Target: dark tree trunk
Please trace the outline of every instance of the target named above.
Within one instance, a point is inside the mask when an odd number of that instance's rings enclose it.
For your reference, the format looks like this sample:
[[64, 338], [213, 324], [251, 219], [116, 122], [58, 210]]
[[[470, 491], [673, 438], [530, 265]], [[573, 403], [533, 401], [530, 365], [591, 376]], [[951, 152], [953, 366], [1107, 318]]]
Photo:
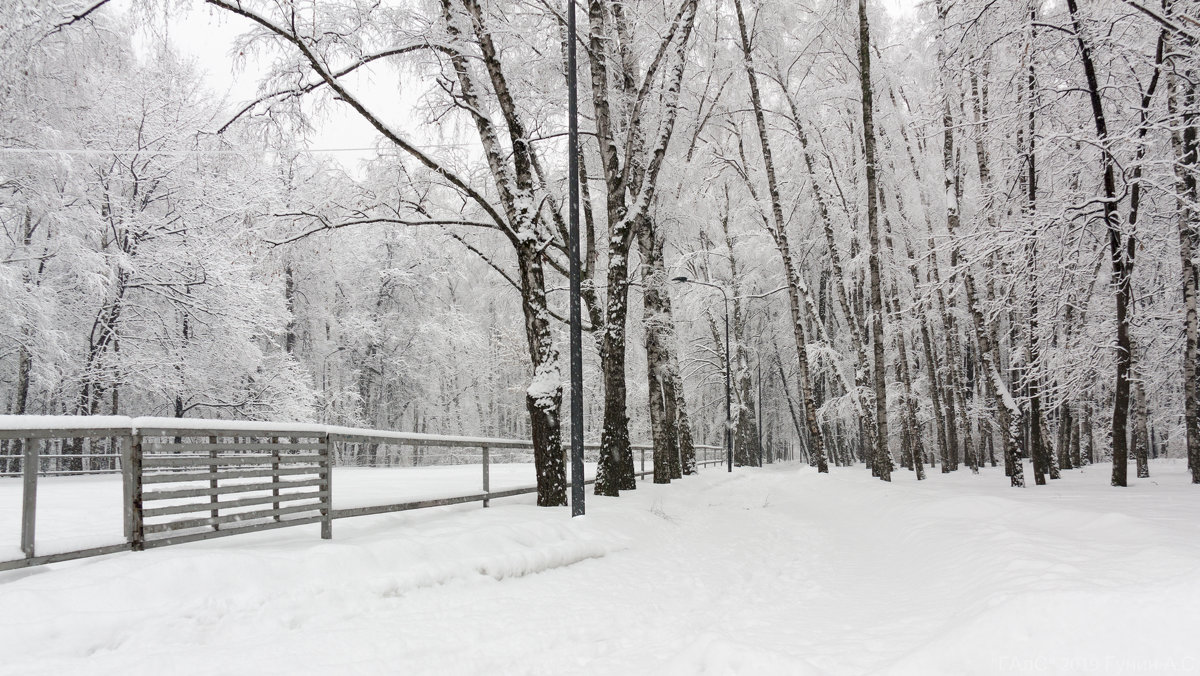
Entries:
[[[596, 495], [618, 496], [618, 491], [636, 489], [632, 452], [630, 446], [626, 400], [626, 320], [628, 300], [628, 268], [626, 255], [617, 255], [610, 258], [608, 272], [608, 290], [605, 328], [600, 340], [601, 366], [604, 384], [604, 411], [602, 437], [602, 452], [597, 471], [595, 490]], [[613, 229], [613, 239], [628, 237], [629, 233], [619, 228]]]
[[[526, 200], [532, 200], [536, 157], [508, 86], [501, 61], [478, 3], [473, 0], [462, 0], [462, 5], [475, 38], [511, 143], [511, 152], [506, 152], [499, 142], [499, 134], [491, 119], [477, 114], [473, 118], [505, 216], [504, 227], [516, 251], [526, 335], [534, 377], [526, 395], [534, 453], [539, 506], [567, 505], [565, 460], [561, 443], [560, 414], [562, 395], [562, 378], [559, 355], [550, 330], [543, 265], [542, 240], [545, 234], [538, 231], [538, 214], [532, 213]], [[460, 85], [462, 99], [469, 109], [479, 110], [483, 108], [478, 96], [481, 87], [476, 83], [464, 52], [458, 50], [450, 59]], [[452, 43], [458, 43], [464, 38], [450, 0], [442, 0], [444, 22]], [[390, 139], [403, 147], [400, 139], [359, 104], [359, 111]], [[331, 83], [331, 88], [345, 98], [349, 93]]]
[[672, 378], [676, 395], [675, 407], [676, 415], [676, 429], [678, 433], [678, 444], [682, 476], [697, 474], [696, 453], [682, 383], [678, 361], [677, 354], [673, 349], [671, 357]]
[[542, 506], [567, 506], [567, 487], [565, 459], [561, 442], [560, 415], [563, 391], [559, 357], [550, 329], [541, 255], [536, 242], [530, 241], [518, 248], [518, 261], [522, 282], [522, 307], [525, 320], [526, 336], [534, 372], [533, 380], [526, 397], [526, 406], [529, 414], [538, 489], [537, 505]]
[[285, 352], [292, 355], [295, 350], [297, 339], [296, 331], [295, 308], [296, 287], [292, 264], [288, 261], [285, 265], [284, 276], [284, 290], [285, 306], [288, 313], [288, 321], [285, 330]]
[[1083, 416], [1081, 427], [1082, 445], [1084, 446], [1081, 465], [1090, 465], [1096, 463], [1094, 432], [1092, 421], [1092, 406], [1090, 401], [1085, 403]]
[[[1038, 176], [1036, 169], [1036, 80], [1031, 44], [1028, 57], [1026, 87], [1023, 91], [1027, 96], [1026, 127], [1017, 131], [1018, 146], [1023, 146], [1025, 170], [1022, 178], [1026, 194], [1026, 215], [1029, 219], [1030, 243], [1027, 247], [1027, 287], [1026, 291], [1028, 317], [1026, 347], [1026, 384], [1030, 410], [1028, 421], [1030, 432], [1030, 452], [1036, 485], [1046, 485], [1046, 474], [1050, 471], [1047, 452], [1048, 441], [1043, 438], [1043, 415], [1040, 376], [1040, 350], [1038, 282], [1036, 271], [1037, 256], [1036, 237], [1038, 226], [1037, 196]], [[1037, 22], [1036, 8], [1030, 8], [1031, 27]], [[1035, 30], [1031, 28], [1031, 40]], [[972, 76], [973, 86], [976, 79]]]
[[[1132, 172], [1128, 221], [1130, 232], [1136, 234], [1142, 195], [1143, 164], [1147, 148], [1145, 139], [1149, 129], [1149, 109], [1158, 86], [1166, 43], [1166, 34], [1164, 30], [1159, 35], [1156, 48], [1155, 65], [1152, 77], [1141, 98], [1140, 117], [1137, 133], [1138, 144]], [[1131, 373], [1134, 405], [1134, 452], [1136, 460], [1138, 478], [1149, 478], [1148, 456], [1150, 443], [1148, 423], [1148, 405], [1143, 384], [1142, 374], [1133, 372], [1134, 367], [1131, 362]], [[1131, 344], [1131, 361], [1136, 357], [1136, 346]], [[1135, 307], [1131, 303], [1131, 310]]]
[[[648, 227], [658, 176], [672, 133], [686, 61], [686, 50], [696, 13], [696, 0], [684, 0], [645, 73], [640, 72], [623, 3], [591, 0], [588, 5], [588, 45], [593, 109], [605, 188], [608, 246], [607, 300], [600, 344], [605, 393], [601, 456], [595, 487], [596, 494], [609, 495], [636, 488], [633, 458], [629, 443], [625, 372], [626, 324], [628, 300], [628, 258], [633, 240], [642, 228]], [[649, 134], [643, 110], [652, 88], [636, 86], [635, 78], [654, 83], [657, 71], [670, 61], [671, 66], [663, 89], [654, 92], [664, 109], [663, 119], [654, 121], [656, 135]], [[624, 132], [624, 148], [618, 148], [618, 134]], [[664, 58], [673, 44], [670, 58]]]
[[1081, 435], [1082, 423], [1073, 419], [1072, 420], [1070, 447], [1071, 458], [1073, 467], [1078, 468], [1082, 467], [1083, 463], [1081, 451]]
[[649, 221], [637, 234], [642, 261], [641, 274], [643, 286], [643, 306], [647, 363], [648, 398], [654, 451], [654, 483], [669, 483], [672, 478], [681, 478], [681, 461], [678, 443], [676, 400], [682, 393], [676, 393], [671, 352], [674, 346], [675, 336], [669, 296], [666, 289], [667, 274], [663, 260], [662, 240], [657, 236], [655, 223]]
[[1063, 402], [1059, 408], [1058, 458], [1061, 469], [1068, 470], [1076, 467], [1076, 462], [1072, 453], [1072, 446], [1073, 432], [1076, 428], [1069, 403]]
[[1136, 461], [1137, 478], [1149, 478], [1149, 448], [1148, 403], [1146, 399], [1145, 390], [1140, 374], [1134, 374], [1132, 390], [1134, 409], [1134, 453]]
[[[929, 382], [929, 394], [934, 416], [934, 425], [938, 451], [937, 455], [942, 461], [942, 471], [947, 473], [946, 462], [949, 451], [949, 442], [947, 436], [947, 415], [943, 412], [941, 382], [933, 349], [929, 326], [930, 322], [922, 320], [921, 331], [922, 351], [924, 355]], [[934, 465], [931, 457], [931, 467]]]
[[890, 481], [892, 462], [888, 447], [887, 397], [885, 364], [881, 253], [877, 203], [878, 195], [873, 100], [871, 72], [869, 25], [866, 9], [866, 0], [858, 0], [859, 35], [859, 65], [867, 198], [867, 215], [870, 252], [869, 264], [871, 309], [871, 327], [874, 356], [873, 370], [875, 415], [874, 420], [873, 469], [877, 471], [881, 480]]
[[1196, 204], [1200, 198], [1196, 173], [1200, 154], [1200, 135], [1197, 122], [1198, 100], [1194, 71], [1189, 71], [1186, 77], [1178, 78], [1173, 74], [1168, 80], [1168, 106], [1176, 128], [1171, 134], [1175, 157], [1175, 187], [1184, 315], [1185, 348], [1181, 356], [1184, 391], [1184, 421], [1187, 456], [1193, 484], [1200, 484], [1200, 325], [1197, 308], [1197, 266], [1195, 257], [1200, 246], [1200, 238], [1197, 234]]
[[1084, 35], [1076, 0], [1067, 0], [1087, 84], [1087, 90], [1101, 154], [1104, 198], [1103, 205], [1104, 220], [1109, 243], [1113, 287], [1115, 296], [1116, 342], [1116, 370], [1112, 424], [1113, 463], [1111, 485], [1119, 487], [1127, 486], [1128, 442], [1128, 415], [1130, 400], [1130, 372], [1132, 361], [1132, 350], [1130, 332], [1130, 313], [1132, 297], [1132, 278], [1136, 240], [1132, 232], [1127, 237], [1121, 230], [1117, 204], [1119, 198], [1115, 174], [1115, 161], [1108, 146], [1109, 140], [1099, 81], [1092, 57], [1090, 46]]

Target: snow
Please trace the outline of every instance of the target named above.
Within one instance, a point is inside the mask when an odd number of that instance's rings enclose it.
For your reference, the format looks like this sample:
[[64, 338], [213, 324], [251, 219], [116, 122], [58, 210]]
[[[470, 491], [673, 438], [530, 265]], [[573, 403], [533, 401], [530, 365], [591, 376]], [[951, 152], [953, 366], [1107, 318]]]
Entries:
[[562, 391], [563, 380], [558, 361], [554, 360], [539, 366], [527, 390], [527, 394], [530, 398], [543, 404], [550, 402]]
[[7, 415], [0, 415], [0, 430], [46, 429], [59, 430], [99, 429], [112, 430], [214, 430], [234, 432], [309, 433], [375, 437], [434, 444], [439, 441], [458, 446], [530, 447], [532, 443], [527, 440], [401, 432], [310, 423], [266, 422], [218, 419], [158, 417], [94, 416]]
[[[241, 673], [797, 674], [1194, 673], [1200, 670], [1200, 519], [1200, 490], [1187, 482], [1184, 464], [1154, 460], [1151, 478], [1119, 490], [1108, 486], [1109, 465], [1067, 472], [1044, 488], [1012, 489], [995, 469], [933, 476], [920, 484], [902, 470], [886, 485], [859, 468], [835, 469], [827, 477], [795, 464], [702, 473], [665, 487], [646, 483], [618, 498], [588, 497], [586, 518], [571, 520], [566, 509], [537, 509], [531, 495], [496, 501], [490, 509], [469, 505], [336, 521], [333, 541], [320, 541], [314, 525], [0, 574], [0, 674], [188, 674]], [[356, 484], [394, 484], [418, 491], [438, 490], [455, 467], [412, 470], [339, 470], [334, 493]]]
[[19, 415], [0, 415], [0, 430], [44, 429], [59, 430], [104, 429], [108, 430], [153, 429], [206, 430], [294, 432], [299, 433], [320, 433], [326, 431], [327, 426], [309, 423], [258, 422], [250, 421], [163, 417]]
[[0, 415], [0, 430], [16, 430], [34, 428], [57, 429], [126, 429], [130, 427], [133, 419], [125, 416], [65, 416], [43, 415]]
[[321, 433], [326, 431], [326, 425], [307, 423], [267, 422], [189, 418], [160, 417], [139, 417], [131, 419], [132, 428], [139, 429], [203, 430], [244, 431], [250, 432], [257, 431], [308, 433]]
[[439, 435], [435, 434], [388, 431], [336, 426], [325, 426], [324, 428], [330, 435], [359, 436], [368, 436], [381, 439], [385, 438], [403, 441], [414, 441], [430, 443], [447, 442], [456, 445], [479, 447], [485, 446], [494, 447], [532, 447], [532, 441], [525, 440], [485, 437]]

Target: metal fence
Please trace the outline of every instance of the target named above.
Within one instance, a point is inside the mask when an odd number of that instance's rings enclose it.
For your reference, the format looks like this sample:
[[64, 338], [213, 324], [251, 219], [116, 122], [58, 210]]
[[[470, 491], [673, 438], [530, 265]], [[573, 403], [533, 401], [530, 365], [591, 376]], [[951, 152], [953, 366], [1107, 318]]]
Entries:
[[[0, 416], [0, 438], [9, 454], [0, 457], [3, 475], [22, 477], [20, 548], [25, 558], [0, 562], [2, 570], [305, 524], [321, 523], [321, 538], [331, 539], [333, 519], [475, 502], [488, 506], [489, 500], [537, 492], [536, 485], [491, 491], [490, 470], [493, 452], [531, 454], [533, 443], [527, 440], [426, 435], [307, 424], [259, 423], [161, 418]], [[332, 470], [338, 457], [358, 457], [356, 450], [398, 445], [479, 452], [482, 469], [480, 492], [438, 498], [336, 510], [332, 506]], [[88, 474], [121, 473], [124, 543], [38, 556], [35, 549], [38, 477]], [[697, 445], [697, 466], [723, 463], [723, 448]], [[632, 449], [640, 455], [639, 479], [654, 472], [646, 469], [647, 445], [635, 444]]]

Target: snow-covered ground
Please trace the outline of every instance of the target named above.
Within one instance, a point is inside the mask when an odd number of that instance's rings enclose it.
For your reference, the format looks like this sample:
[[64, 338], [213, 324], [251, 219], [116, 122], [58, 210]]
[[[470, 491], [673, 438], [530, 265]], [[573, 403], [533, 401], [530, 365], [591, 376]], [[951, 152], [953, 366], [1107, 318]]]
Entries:
[[[994, 469], [975, 477], [964, 471], [918, 483], [904, 471], [888, 486], [861, 469], [836, 469], [827, 477], [799, 465], [707, 472], [669, 486], [644, 485], [618, 499], [588, 496], [588, 517], [571, 520], [564, 509], [536, 509], [530, 495], [498, 501], [488, 511], [472, 505], [336, 521], [333, 541], [320, 541], [314, 525], [0, 574], [0, 672], [15, 674], [116, 673], [124, 674], [339, 673], [388, 674], [743, 673], [747, 674], [1200, 673], [1200, 489], [1187, 483], [1182, 462], [1153, 462], [1153, 477], [1122, 490], [1108, 487], [1108, 466], [1071, 472], [1046, 488], [1010, 489]], [[335, 494], [366, 471], [335, 476]], [[420, 491], [437, 489], [434, 477]]]

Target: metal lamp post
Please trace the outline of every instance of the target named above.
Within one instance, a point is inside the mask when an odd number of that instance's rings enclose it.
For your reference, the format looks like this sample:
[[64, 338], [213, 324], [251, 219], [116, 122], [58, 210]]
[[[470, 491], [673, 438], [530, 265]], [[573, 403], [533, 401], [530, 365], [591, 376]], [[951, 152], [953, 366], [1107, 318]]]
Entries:
[[585, 512], [582, 375], [581, 286], [579, 220], [580, 198], [579, 194], [577, 73], [575, 1], [567, 2], [566, 20], [568, 107], [568, 196], [569, 280], [570, 366], [571, 468], [572, 488], [570, 501], [572, 517], [583, 516]]
[[326, 391], [327, 383], [327, 359], [331, 356], [347, 349], [349, 349], [345, 346], [341, 346], [326, 354], [322, 358], [322, 381], [321, 379], [322, 392]]
[[[341, 346], [326, 354], [322, 358], [322, 370], [321, 386], [322, 398], [325, 399], [327, 390], [327, 361], [329, 357], [333, 355], [348, 349], [347, 346]], [[328, 411], [323, 408], [322, 413], [322, 422], [326, 421]], [[326, 400], [323, 404], [327, 406], [328, 402]]]
[[758, 467], [764, 466], [764, 454], [762, 440], [762, 391], [761, 351], [756, 351], [757, 391], [755, 425], [756, 423], [756, 440], [758, 452]]
[[733, 463], [731, 398], [730, 336], [729, 327], [729, 298], [724, 288], [718, 285], [702, 281], [689, 279], [686, 275], [672, 278], [673, 282], [697, 284], [717, 289], [721, 292], [724, 302], [724, 328], [725, 350], [724, 358], [725, 364], [725, 405], [726, 411], [725, 440], [727, 455], [727, 471], [732, 473]]

